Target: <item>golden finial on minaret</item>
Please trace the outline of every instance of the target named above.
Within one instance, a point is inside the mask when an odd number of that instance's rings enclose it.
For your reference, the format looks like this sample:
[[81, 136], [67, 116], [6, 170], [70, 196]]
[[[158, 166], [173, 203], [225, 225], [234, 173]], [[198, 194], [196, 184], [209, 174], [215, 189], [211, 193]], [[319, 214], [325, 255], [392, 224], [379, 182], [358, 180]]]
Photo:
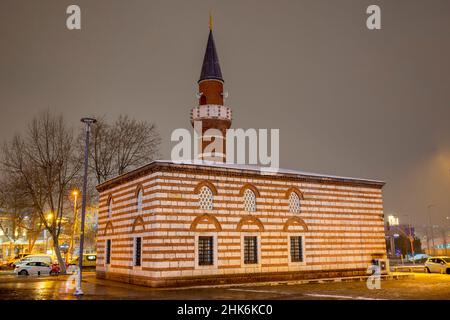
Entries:
[[212, 11], [213, 10], [210, 10], [209, 15], [209, 28], [212, 32], [213, 25], [212, 12]]

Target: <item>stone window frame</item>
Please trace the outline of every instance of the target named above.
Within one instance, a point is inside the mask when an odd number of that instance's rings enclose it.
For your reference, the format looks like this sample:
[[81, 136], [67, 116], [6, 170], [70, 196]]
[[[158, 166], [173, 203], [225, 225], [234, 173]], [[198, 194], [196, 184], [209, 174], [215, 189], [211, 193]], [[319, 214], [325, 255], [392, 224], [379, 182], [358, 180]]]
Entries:
[[[302, 213], [302, 200], [304, 200], [304, 193], [298, 188], [294, 186], [293, 186], [286, 190], [284, 198], [287, 200], [288, 212], [294, 214], [298, 215]], [[292, 211], [291, 208], [291, 202], [290, 204], [291, 197], [294, 192], [298, 198], [299, 210], [297, 213]]]
[[[288, 265], [291, 266], [302, 266], [306, 265], [306, 252], [305, 243], [306, 243], [305, 239], [306, 237], [304, 232], [291, 232], [287, 234], [287, 240], [288, 260]], [[292, 261], [291, 250], [291, 237], [301, 237], [302, 255], [302, 261]]]
[[[217, 232], [199, 232], [195, 234], [194, 245], [195, 249], [194, 250], [194, 269], [197, 270], [214, 270], [218, 268], [218, 236]], [[212, 237], [213, 239], [213, 264], [211, 265], [199, 265], [199, 246], [198, 248], [199, 242], [199, 237], [204, 237], [202, 236], [208, 237]]]
[[114, 201], [112, 195], [110, 195], [108, 196], [107, 205], [107, 218], [112, 218], [114, 207]]
[[[247, 183], [243, 185], [239, 192], [239, 195], [242, 199], [242, 210], [246, 212], [257, 212], [258, 208], [257, 200], [260, 196], [259, 190], [252, 184], [251, 183]], [[254, 209], [253, 211], [247, 210], [246, 203], [246, 198], [249, 193], [248, 191], [251, 191], [254, 198]]]
[[[243, 210], [246, 212], [256, 212], [257, 210], [257, 200], [255, 192], [251, 189], [250, 190], [249, 188], [245, 190], [243, 194], [243, 200], [242, 198], [243, 204]], [[249, 202], [253, 202], [251, 201], [255, 202], [253, 204], [249, 204]]]
[[[196, 194], [198, 198], [198, 205], [200, 210], [208, 211], [212, 211], [214, 208], [214, 197], [218, 195], [218, 193], [217, 189], [214, 184], [209, 181], [205, 180], [203, 180], [198, 183], [194, 189], [194, 194]], [[211, 196], [211, 207], [209, 208], [202, 208], [202, 206], [200, 202], [200, 194], [205, 187], [208, 188]]]
[[[111, 266], [112, 254], [112, 240], [113, 239], [109, 238], [105, 240], [105, 256], [104, 263], [105, 267], [109, 267]], [[109, 251], [108, 248], [108, 241], [109, 243]], [[109, 255], [109, 260], [108, 258]]]
[[144, 188], [140, 184], [136, 189], [135, 195], [136, 199], [136, 212], [138, 213], [142, 213], [143, 211], [144, 190]]
[[[242, 232], [241, 235], [241, 242], [240, 240], [241, 246], [240, 254], [241, 256], [241, 267], [244, 268], [260, 268], [261, 266], [261, 234], [257, 232]], [[245, 261], [245, 251], [244, 238], [247, 237], [256, 237], [257, 241], [257, 263], [251, 264], [246, 264]]]
[[198, 202], [200, 209], [205, 210], [213, 210], [214, 206], [214, 196], [213, 191], [207, 186], [205, 185], [200, 188], [198, 195]]
[[[140, 270], [142, 269], [143, 261], [143, 243], [144, 237], [141, 235], [134, 235], [132, 239], [133, 243], [132, 260], [132, 266], [134, 270]], [[136, 255], [137, 239], [139, 238], [141, 239], [140, 248], [140, 265], [136, 265]]]
[[296, 192], [290, 192], [288, 200], [289, 213], [298, 214], [300, 214], [302, 210], [301, 201], [301, 199]]

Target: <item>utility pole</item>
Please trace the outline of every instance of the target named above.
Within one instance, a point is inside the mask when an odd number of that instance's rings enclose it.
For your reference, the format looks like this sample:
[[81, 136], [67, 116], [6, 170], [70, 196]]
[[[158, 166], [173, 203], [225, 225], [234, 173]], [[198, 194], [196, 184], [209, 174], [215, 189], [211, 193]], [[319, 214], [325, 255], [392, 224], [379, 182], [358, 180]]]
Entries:
[[87, 186], [88, 172], [89, 140], [90, 130], [92, 124], [96, 123], [96, 119], [92, 118], [82, 118], [81, 121], [85, 124], [86, 132], [84, 156], [84, 175], [83, 179], [82, 202], [81, 222], [80, 233], [80, 245], [78, 263], [78, 273], [77, 286], [76, 290], [74, 294], [78, 296], [83, 294], [82, 287], [81, 289], [82, 275], [83, 249], [84, 241], [84, 230], [85, 218], [86, 204]]

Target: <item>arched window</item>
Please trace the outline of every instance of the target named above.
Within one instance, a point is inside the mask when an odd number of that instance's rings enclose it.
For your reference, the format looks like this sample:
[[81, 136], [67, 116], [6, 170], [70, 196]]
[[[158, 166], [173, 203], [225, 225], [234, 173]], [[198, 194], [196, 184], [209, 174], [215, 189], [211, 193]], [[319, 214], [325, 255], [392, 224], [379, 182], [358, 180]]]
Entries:
[[255, 194], [252, 190], [248, 189], [246, 189], [243, 195], [243, 206], [245, 211], [250, 212], [255, 212], [256, 210], [256, 198]]
[[139, 190], [137, 194], [137, 211], [138, 213], [142, 212], [143, 202], [143, 192], [142, 188], [140, 189]]
[[109, 219], [112, 215], [113, 207], [113, 200], [111, 196], [108, 200], [108, 217]]
[[289, 196], [289, 212], [292, 213], [300, 213], [301, 210], [300, 199], [296, 192], [291, 192]]
[[213, 208], [213, 193], [210, 188], [206, 186], [202, 186], [199, 193], [199, 205], [201, 209], [208, 210], [212, 210]]

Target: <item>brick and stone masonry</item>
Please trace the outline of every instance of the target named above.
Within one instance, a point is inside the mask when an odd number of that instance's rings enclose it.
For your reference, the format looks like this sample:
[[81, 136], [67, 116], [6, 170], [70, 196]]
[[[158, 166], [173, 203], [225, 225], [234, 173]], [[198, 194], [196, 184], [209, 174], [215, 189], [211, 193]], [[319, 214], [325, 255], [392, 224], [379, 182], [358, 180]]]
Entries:
[[[300, 279], [308, 278], [363, 275], [374, 258], [385, 257], [385, 247], [382, 192], [383, 182], [367, 180], [323, 176], [304, 173], [282, 173], [268, 176], [249, 166], [237, 166], [213, 163], [175, 164], [169, 161], [156, 161], [134, 171], [106, 182], [98, 187], [100, 194], [99, 229], [97, 239], [98, 256], [96, 272], [98, 277], [151, 286], [164, 286]], [[214, 264], [210, 266], [199, 266], [196, 262], [196, 242], [201, 235], [214, 236]], [[243, 264], [242, 235], [255, 235], [258, 239], [258, 264], [248, 265]], [[302, 236], [304, 243], [304, 262], [290, 262], [288, 238], [291, 234]], [[199, 192], [204, 185], [213, 192], [213, 209], [201, 209], [199, 205]], [[256, 211], [248, 212], [244, 210], [243, 196], [246, 189], [252, 190], [256, 196]], [[142, 237], [142, 266], [133, 266], [134, 237]], [[289, 197], [294, 191], [300, 199], [300, 213], [292, 213], [289, 209]], [[110, 264], [105, 262], [105, 249], [108, 238], [111, 242]], [[140, 190], [143, 194], [142, 207], [138, 210], [137, 195]], [[112, 208], [110, 215], [108, 209], [111, 202]]]

